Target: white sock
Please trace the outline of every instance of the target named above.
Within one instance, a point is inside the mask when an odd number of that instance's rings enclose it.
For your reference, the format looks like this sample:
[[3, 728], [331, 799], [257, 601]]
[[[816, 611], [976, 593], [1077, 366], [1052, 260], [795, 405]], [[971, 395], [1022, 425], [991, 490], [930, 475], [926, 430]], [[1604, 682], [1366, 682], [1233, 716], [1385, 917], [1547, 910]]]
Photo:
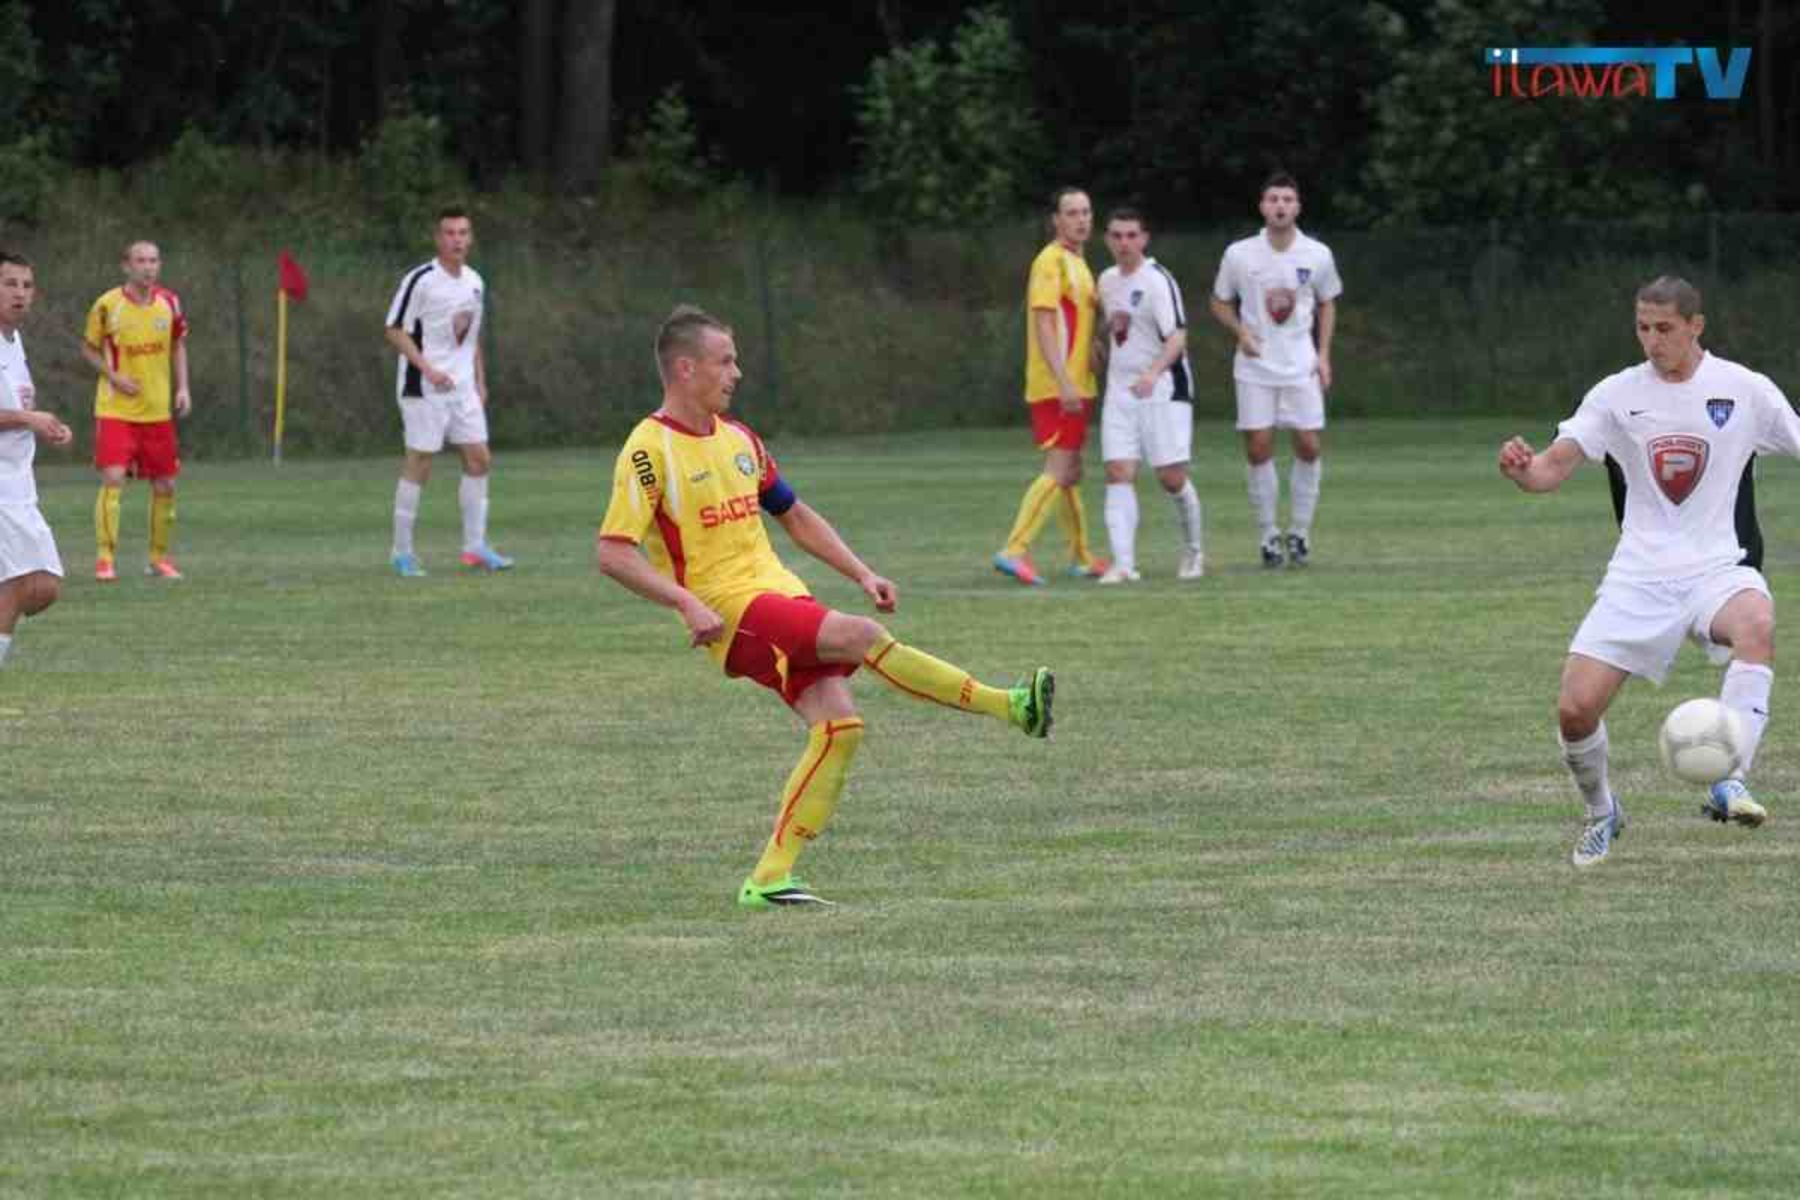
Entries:
[[1279, 479], [1272, 459], [1259, 464], [1251, 465], [1247, 468], [1248, 492], [1253, 514], [1260, 527], [1260, 539], [1265, 541], [1279, 533], [1276, 516], [1279, 488]]
[[0, 635], [0, 666], [4, 666], [8, 656], [13, 639], [11, 635]]
[[1290, 530], [1302, 537], [1308, 537], [1319, 497], [1322, 468], [1322, 457], [1308, 462], [1296, 458], [1291, 463], [1289, 477], [1291, 508]]
[[1135, 537], [1139, 516], [1138, 500], [1134, 483], [1110, 483], [1105, 484], [1104, 503], [1104, 517], [1112, 552], [1113, 564], [1123, 571], [1135, 570]]
[[1559, 736], [1564, 762], [1570, 771], [1582, 797], [1588, 820], [1600, 819], [1613, 810], [1607, 772], [1608, 746], [1607, 731], [1603, 721], [1593, 735], [1572, 744]]
[[414, 554], [413, 536], [422, 489], [421, 485], [403, 478], [397, 484], [394, 503], [393, 538], [393, 552], [395, 556]]
[[477, 551], [486, 544], [486, 534], [488, 499], [488, 475], [473, 476], [465, 474], [459, 486], [459, 503], [461, 511], [463, 535], [463, 551], [467, 553]]
[[1196, 554], [1202, 553], [1202, 540], [1203, 520], [1202, 507], [1191, 479], [1185, 481], [1182, 490], [1170, 495], [1176, 510], [1185, 548]]
[[1748, 737], [1740, 776], [1747, 776], [1769, 718], [1769, 706], [1773, 677], [1772, 668], [1766, 665], [1734, 661], [1725, 670], [1720, 693], [1721, 702], [1736, 711], [1742, 719]]

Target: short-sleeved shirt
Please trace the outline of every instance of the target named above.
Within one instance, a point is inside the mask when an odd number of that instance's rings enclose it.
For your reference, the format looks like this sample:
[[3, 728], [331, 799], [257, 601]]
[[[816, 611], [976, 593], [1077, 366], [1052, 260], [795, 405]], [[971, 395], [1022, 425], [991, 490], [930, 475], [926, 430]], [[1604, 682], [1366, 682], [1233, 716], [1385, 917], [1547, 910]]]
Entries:
[[[0, 504], [36, 504], [37, 498], [33, 469], [36, 445], [35, 435], [31, 430], [20, 427], [0, 430]], [[26, 402], [32, 393], [32, 384], [21, 335], [16, 332], [10, 339], [0, 334], [0, 410], [21, 411], [30, 406]]]
[[1745, 553], [1737, 533], [1735, 510], [1743, 470], [1753, 454], [1770, 452], [1800, 457], [1800, 420], [1778, 387], [1765, 376], [1707, 352], [1692, 377], [1680, 383], [1664, 380], [1647, 361], [1614, 374], [1591, 388], [1573, 415], [1559, 425], [1557, 439], [1574, 441], [1588, 460], [1599, 461], [1609, 454], [1618, 462], [1628, 484], [1620, 541], [1607, 569], [1609, 576], [1638, 580], [1678, 580], [1736, 565]]
[[810, 594], [805, 584], [779, 561], [761, 518], [764, 498], [786, 490], [775, 461], [756, 434], [739, 422], [716, 417], [709, 432], [693, 431], [660, 411], [641, 421], [628, 437], [615, 465], [610, 502], [600, 531], [601, 537], [642, 546], [655, 570], [688, 589], [726, 620], [725, 634], [708, 649], [722, 667], [744, 611], [758, 595], [773, 592], [793, 597]]
[[[1098, 292], [1106, 333], [1111, 343], [1107, 367], [1107, 395], [1127, 394], [1132, 382], [1154, 363], [1169, 338], [1188, 325], [1180, 289], [1171, 272], [1148, 256], [1129, 276], [1117, 266], [1107, 268], [1099, 277]], [[1192, 401], [1191, 370], [1185, 353], [1157, 378], [1150, 398]]]
[[1081, 255], [1054, 241], [1037, 254], [1030, 269], [1027, 298], [1025, 399], [1029, 403], [1059, 398], [1058, 383], [1038, 344], [1035, 312], [1048, 309], [1057, 315], [1057, 331], [1068, 375], [1080, 396], [1088, 399], [1097, 395], [1091, 353], [1095, 314], [1095, 279]]
[[1312, 337], [1317, 304], [1335, 300], [1343, 290], [1332, 253], [1327, 246], [1296, 229], [1294, 239], [1285, 250], [1275, 250], [1265, 231], [1232, 243], [1224, 253], [1212, 293], [1219, 301], [1239, 303], [1239, 320], [1256, 338], [1261, 349], [1258, 357], [1247, 356], [1240, 349], [1234, 357], [1233, 378], [1246, 383], [1282, 387], [1303, 383], [1315, 372], [1318, 354]]
[[403, 356], [398, 359], [396, 388], [399, 399], [428, 397], [456, 398], [477, 395], [475, 367], [484, 307], [484, 282], [478, 271], [464, 263], [459, 273], [452, 274], [435, 258], [410, 270], [402, 279], [388, 311], [386, 326], [408, 332], [427, 363], [455, 379], [455, 388], [445, 393], [426, 387], [421, 372]]
[[86, 343], [101, 353], [112, 370], [138, 383], [139, 393], [131, 397], [115, 390], [109, 377], [103, 374], [97, 383], [95, 416], [139, 423], [162, 422], [172, 420], [173, 357], [176, 344], [188, 334], [189, 327], [181, 301], [174, 291], [153, 285], [148, 302], [138, 303], [122, 286], [106, 292], [96, 300], [88, 313], [84, 333]]

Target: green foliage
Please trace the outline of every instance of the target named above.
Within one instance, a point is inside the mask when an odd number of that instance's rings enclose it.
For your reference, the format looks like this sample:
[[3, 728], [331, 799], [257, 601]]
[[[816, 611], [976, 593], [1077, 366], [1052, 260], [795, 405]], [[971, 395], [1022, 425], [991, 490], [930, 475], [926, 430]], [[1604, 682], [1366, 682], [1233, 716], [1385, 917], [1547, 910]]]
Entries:
[[365, 143], [358, 161], [365, 198], [376, 214], [378, 234], [401, 244], [418, 240], [439, 207], [467, 190], [468, 179], [447, 152], [447, 129], [438, 117], [415, 112], [397, 111], [389, 115]]
[[642, 125], [631, 137], [628, 144], [630, 158], [644, 185], [656, 198], [694, 197], [719, 181], [717, 163], [702, 148], [690, 107], [679, 84], [670, 84], [651, 107]]
[[31, 127], [29, 105], [43, 78], [39, 58], [39, 45], [30, 28], [30, 6], [23, 0], [0, 0], [0, 144], [12, 143], [25, 136]]
[[972, 10], [954, 32], [948, 49], [929, 39], [901, 46], [871, 63], [866, 82], [855, 90], [862, 157], [857, 188], [889, 224], [937, 226], [994, 219], [1009, 212], [1026, 197], [1042, 157], [1042, 140], [1031, 97], [1025, 55], [1008, 19], [996, 6]]
[[1486, 71], [1478, 68], [1479, 48], [1486, 45], [1592, 45], [1604, 16], [1598, 0], [1495, 0], [1477, 5], [1461, 0], [1436, 0], [1416, 19], [1378, 2], [1365, 9], [1367, 41], [1372, 53], [1391, 57], [1395, 68], [1372, 97], [1373, 130], [1362, 170], [1363, 195], [1348, 214], [1355, 221], [1378, 225], [1462, 221], [1475, 214], [1502, 218], [1623, 216], [1650, 208], [1679, 212], [1688, 206], [1680, 176], [1665, 169], [1647, 172], [1634, 152], [1655, 116], [1643, 102], [1555, 98], [1532, 101], [1492, 95]]
[[34, 224], [43, 216], [49, 199], [66, 169], [53, 152], [48, 134], [38, 133], [24, 136], [0, 147], [0, 222]]

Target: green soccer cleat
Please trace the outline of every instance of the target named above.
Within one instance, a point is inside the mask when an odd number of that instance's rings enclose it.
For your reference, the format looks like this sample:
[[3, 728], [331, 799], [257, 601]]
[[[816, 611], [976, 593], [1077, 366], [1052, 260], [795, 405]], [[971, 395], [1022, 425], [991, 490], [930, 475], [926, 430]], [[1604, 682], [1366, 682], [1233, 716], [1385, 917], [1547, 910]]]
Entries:
[[1048, 667], [1038, 667], [1030, 677], [1009, 690], [1010, 716], [1012, 722], [1030, 737], [1045, 738], [1049, 736], [1053, 722], [1052, 710], [1054, 676]]
[[748, 876], [738, 892], [738, 905], [748, 908], [804, 907], [833, 907], [833, 903], [815, 894], [808, 885], [791, 873], [767, 885], [757, 885]]

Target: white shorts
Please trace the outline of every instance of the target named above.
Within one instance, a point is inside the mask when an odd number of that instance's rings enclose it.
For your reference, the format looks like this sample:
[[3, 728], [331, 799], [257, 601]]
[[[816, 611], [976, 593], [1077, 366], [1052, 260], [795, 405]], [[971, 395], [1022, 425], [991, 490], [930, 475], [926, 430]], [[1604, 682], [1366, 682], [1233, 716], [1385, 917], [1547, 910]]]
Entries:
[[1193, 407], [1189, 401], [1136, 397], [1127, 392], [1121, 395], [1109, 392], [1102, 407], [1101, 449], [1103, 461], [1143, 460], [1156, 468], [1187, 462], [1191, 455]]
[[489, 439], [484, 407], [476, 395], [471, 393], [454, 393], [444, 397], [404, 398], [399, 401], [404, 423], [404, 442], [406, 449], [421, 453], [438, 453], [448, 441], [451, 445], [485, 444]]
[[1304, 382], [1291, 385], [1267, 385], [1236, 380], [1237, 414], [1236, 429], [1243, 430], [1279, 428], [1318, 430], [1325, 426], [1324, 398], [1317, 375], [1312, 375]]
[[15, 504], [0, 504], [0, 583], [41, 570], [59, 577], [65, 574], [52, 533], [35, 504], [19, 503]]
[[1602, 580], [1596, 600], [1573, 638], [1569, 652], [1592, 658], [1661, 685], [1685, 639], [1693, 639], [1717, 662], [1729, 657], [1729, 650], [1711, 641], [1710, 632], [1713, 620], [1726, 603], [1743, 590], [1771, 596], [1762, 573], [1747, 566], [1733, 566], [1706, 575], [1671, 581]]

